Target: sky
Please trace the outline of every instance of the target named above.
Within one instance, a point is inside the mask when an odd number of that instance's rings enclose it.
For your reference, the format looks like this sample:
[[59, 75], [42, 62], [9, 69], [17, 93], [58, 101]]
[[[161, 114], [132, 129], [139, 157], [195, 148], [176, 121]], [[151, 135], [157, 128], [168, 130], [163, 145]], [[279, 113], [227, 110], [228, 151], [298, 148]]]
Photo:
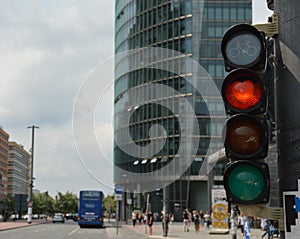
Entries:
[[[0, 0], [0, 53], [0, 124], [10, 136], [10, 141], [14, 141], [24, 146], [25, 150], [30, 150], [32, 141], [31, 132], [28, 126], [36, 125], [40, 128], [35, 130], [34, 145], [34, 188], [42, 192], [48, 191], [53, 198], [58, 192], [64, 193], [71, 192], [76, 194], [83, 189], [102, 189], [106, 195], [114, 192], [112, 165], [113, 152], [113, 63], [114, 41], [114, 1], [108, 0], [89, 0], [85, 1], [77, 0]], [[266, 1], [253, 0], [253, 23], [264, 23], [273, 12], [267, 10]], [[91, 110], [86, 106], [87, 117], [94, 119], [94, 123], [88, 128], [81, 124], [86, 119], [76, 112], [80, 105], [87, 105], [90, 91], [95, 91], [99, 97], [92, 99], [95, 106]], [[94, 76], [100, 81], [96, 88], [91, 81]], [[91, 129], [95, 129], [93, 137]]]

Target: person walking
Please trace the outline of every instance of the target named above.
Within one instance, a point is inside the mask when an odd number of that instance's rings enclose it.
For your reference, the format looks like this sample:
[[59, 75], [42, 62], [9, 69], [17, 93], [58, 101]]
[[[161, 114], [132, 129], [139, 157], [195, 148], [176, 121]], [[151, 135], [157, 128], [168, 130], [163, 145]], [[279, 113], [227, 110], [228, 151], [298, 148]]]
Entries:
[[133, 211], [132, 214], [132, 219], [133, 227], [135, 227], [137, 218], [137, 215], [135, 211]]
[[198, 233], [200, 230], [200, 216], [198, 212], [196, 211], [198, 210], [194, 210], [193, 213], [193, 220], [195, 228], [196, 233]]
[[[163, 212], [161, 217], [162, 221], [162, 224], [163, 236], [167, 236], [168, 235], [169, 225], [170, 219], [170, 215], [167, 213]], [[166, 225], [166, 230], [165, 228]]]
[[250, 224], [247, 218], [248, 217], [244, 217], [244, 235], [245, 239], [250, 239]]
[[184, 209], [182, 216], [183, 220], [184, 232], [189, 232], [189, 226], [191, 218], [191, 215], [188, 209]]
[[204, 215], [205, 222], [206, 224], [206, 228], [209, 229], [210, 229], [211, 221], [212, 221], [211, 216], [207, 210], [206, 213]]
[[151, 211], [148, 211], [147, 214], [147, 224], [149, 228], [149, 235], [152, 235], [152, 231], [153, 221], [153, 215]]
[[247, 220], [243, 213], [241, 212], [239, 216], [238, 217], [238, 223], [240, 227], [241, 231], [241, 234], [244, 235], [244, 230], [245, 220]]

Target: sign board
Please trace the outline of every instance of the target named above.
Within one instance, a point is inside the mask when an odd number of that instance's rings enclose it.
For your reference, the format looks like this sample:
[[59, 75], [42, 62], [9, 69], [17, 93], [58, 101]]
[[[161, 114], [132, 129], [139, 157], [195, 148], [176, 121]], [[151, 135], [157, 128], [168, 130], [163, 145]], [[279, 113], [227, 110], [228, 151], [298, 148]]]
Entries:
[[27, 195], [25, 194], [16, 194], [14, 197], [14, 210], [19, 211], [23, 211], [27, 209]]
[[122, 194], [123, 188], [122, 186], [118, 185], [116, 185], [114, 189], [114, 192], [117, 194]]
[[226, 192], [224, 188], [216, 188], [212, 190], [212, 233], [221, 233], [219, 234], [227, 233], [229, 232], [228, 223], [228, 205], [227, 201], [223, 200], [226, 198]]
[[122, 194], [115, 194], [114, 199], [116, 201], [122, 201]]

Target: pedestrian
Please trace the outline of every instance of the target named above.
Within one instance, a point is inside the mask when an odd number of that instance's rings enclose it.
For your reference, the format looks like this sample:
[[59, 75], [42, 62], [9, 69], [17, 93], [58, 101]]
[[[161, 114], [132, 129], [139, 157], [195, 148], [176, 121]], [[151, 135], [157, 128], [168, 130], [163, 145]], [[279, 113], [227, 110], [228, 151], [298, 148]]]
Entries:
[[146, 211], [142, 214], [143, 220], [143, 224], [146, 225], [147, 220], [147, 216]]
[[[168, 213], [162, 212], [162, 217], [161, 215], [162, 223], [163, 236], [167, 236], [168, 235], [169, 225], [170, 219], [170, 215]], [[166, 225], [166, 229], [165, 227]]]
[[142, 223], [142, 214], [140, 211], [137, 215], [138, 226], [139, 225], [143, 224]]
[[149, 235], [152, 235], [152, 231], [153, 221], [153, 215], [151, 211], [147, 211], [147, 224], [149, 228]]
[[204, 226], [204, 214], [203, 210], [199, 210], [201, 211], [199, 212], [201, 225]]
[[196, 233], [198, 233], [200, 230], [200, 216], [198, 212], [196, 211], [198, 210], [194, 210], [193, 213], [193, 220], [195, 228]]
[[241, 230], [241, 234], [244, 235], [244, 227], [246, 218], [242, 212], [241, 212], [239, 216], [238, 217], [238, 223]]
[[183, 220], [184, 232], [189, 232], [189, 226], [191, 218], [191, 215], [188, 209], [184, 209], [182, 216]]
[[250, 239], [250, 224], [247, 218], [245, 216], [244, 219], [244, 233], [245, 239]]
[[133, 225], [133, 227], [135, 227], [137, 218], [136, 212], [134, 210], [132, 213], [132, 217], [131, 217]]
[[174, 220], [174, 214], [173, 213], [169, 213], [170, 221], [169, 225], [170, 224], [171, 226]]
[[206, 224], [206, 228], [209, 229], [210, 229], [211, 221], [211, 217], [208, 211], [206, 211], [206, 213], [204, 215], [205, 222]]

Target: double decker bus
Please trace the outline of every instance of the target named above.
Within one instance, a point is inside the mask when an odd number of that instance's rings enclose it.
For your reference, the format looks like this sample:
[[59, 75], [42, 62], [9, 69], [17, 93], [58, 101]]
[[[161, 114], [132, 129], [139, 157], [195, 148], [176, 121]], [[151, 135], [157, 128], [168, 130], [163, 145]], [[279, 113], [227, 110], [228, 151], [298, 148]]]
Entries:
[[81, 227], [103, 227], [104, 224], [103, 219], [103, 195], [102, 191], [86, 190], [82, 190], [79, 194], [78, 218], [78, 225]]

